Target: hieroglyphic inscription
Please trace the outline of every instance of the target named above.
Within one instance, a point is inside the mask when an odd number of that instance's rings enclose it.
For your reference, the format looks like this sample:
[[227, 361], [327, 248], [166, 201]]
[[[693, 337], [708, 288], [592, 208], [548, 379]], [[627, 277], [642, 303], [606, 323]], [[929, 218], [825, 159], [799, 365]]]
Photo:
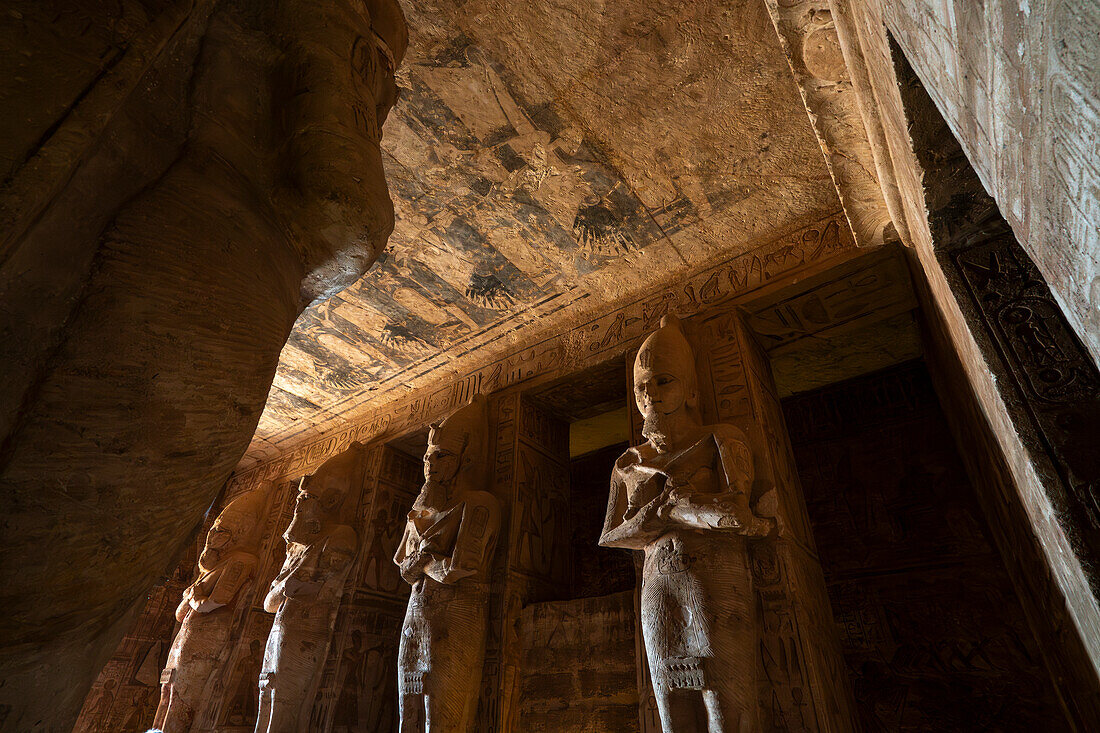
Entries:
[[1015, 397], [1032, 422], [1036, 440], [1032, 447], [1050, 457], [1064, 490], [1066, 504], [1075, 521], [1075, 531], [1093, 559], [1100, 558], [1100, 462], [1095, 437], [1100, 427], [1100, 375], [1036, 268], [1009, 233], [995, 239], [952, 252], [950, 259], [964, 283], [972, 307], [976, 310], [1016, 392]]
[[382, 393], [371, 399], [379, 406], [347, 428], [293, 449], [233, 477], [233, 483], [251, 485], [263, 479], [275, 481], [308, 472], [329, 457], [346, 449], [353, 441], [364, 442], [393, 437], [440, 418], [467, 401], [473, 393], [492, 393], [525, 381], [602, 362], [626, 350], [654, 328], [662, 316], [670, 312], [687, 316], [721, 304], [747, 301], [778, 278], [823, 266], [826, 261], [841, 262], [853, 256], [850, 231], [839, 213], [697, 273], [657, 294], [640, 298], [618, 308], [608, 310], [568, 331], [523, 347], [475, 369], [448, 386], [426, 395], [420, 393], [387, 401]]
[[746, 325], [744, 314], [735, 311], [719, 314], [698, 325], [695, 341], [699, 355], [704, 416], [742, 427], [753, 446], [756, 480], [752, 494], [760, 512], [771, 504], [780, 526], [779, 537], [750, 541], [750, 564], [762, 614], [758, 679], [764, 730], [811, 731], [845, 729], [853, 718], [851, 696], [828, 601], [785, 428], [765, 354]]
[[918, 305], [909, 284], [910, 278], [903, 257], [899, 256], [899, 247], [882, 247], [873, 254], [840, 266], [820, 275], [818, 279], [829, 278], [822, 284], [809, 290], [800, 282], [791, 288], [796, 292], [764, 307], [751, 309], [750, 325], [769, 354], [777, 353], [808, 337], [823, 337], [854, 327], [868, 318], [883, 319], [914, 308]]

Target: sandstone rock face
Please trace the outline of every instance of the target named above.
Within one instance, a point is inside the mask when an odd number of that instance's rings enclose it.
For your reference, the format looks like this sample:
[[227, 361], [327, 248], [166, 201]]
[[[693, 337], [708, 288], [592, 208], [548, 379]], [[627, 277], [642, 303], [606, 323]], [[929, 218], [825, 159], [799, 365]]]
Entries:
[[[21, 75], [4, 81], [0, 96], [17, 104], [38, 131], [35, 144], [11, 141], [9, 175], [0, 194], [0, 304], [5, 377], [0, 388], [1, 478], [3, 501], [3, 621], [0, 703], [9, 707], [3, 730], [57, 730], [70, 726], [90, 681], [136, 612], [140, 597], [167, 568], [242, 453], [257, 422], [284, 342], [301, 308], [355, 280], [377, 256], [392, 226], [392, 209], [381, 169], [380, 128], [397, 93], [392, 76], [406, 45], [405, 21], [393, 0], [304, 2], [119, 3], [115, 37], [98, 2], [65, 3], [64, 13], [31, 4], [4, 17], [4, 53], [29, 54], [40, 77], [85, 79], [81, 89], [35, 91]], [[69, 46], [100, 41], [80, 38], [82, 27], [116, 40], [114, 62], [88, 69]], [[42, 60], [42, 43], [52, 44], [55, 53]]]

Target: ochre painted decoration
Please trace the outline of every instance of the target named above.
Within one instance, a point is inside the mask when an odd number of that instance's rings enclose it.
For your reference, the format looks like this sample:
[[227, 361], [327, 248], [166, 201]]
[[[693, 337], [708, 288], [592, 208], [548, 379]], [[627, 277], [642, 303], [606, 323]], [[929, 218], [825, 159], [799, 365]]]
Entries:
[[259, 683], [259, 710], [255, 733], [289, 733], [309, 730], [312, 704], [319, 687], [321, 672], [327, 656], [333, 627], [347, 577], [358, 548], [358, 537], [355, 530], [346, 523], [353, 515], [362, 486], [365, 446], [355, 443], [345, 452], [325, 462], [316, 473], [303, 480], [290, 524], [284, 534], [287, 544], [287, 557], [264, 601], [264, 610], [276, 615], [267, 641]]
[[750, 503], [754, 458], [741, 429], [729, 424], [704, 425], [699, 413], [699, 395], [694, 356], [675, 316], [664, 317], [660, 329], [645, 340], [634, 361], [634, 391], [647, 442], [624, 453], [615, 464], [608, 507], [600, 545], [644, 551], [641, 598], [642, 632], [662, 727], [665, 732], [759, 730], [756, 669], [759, 624], [745, 537], [763, 537], [775, 530], [775, 522], [755, 516]]
[[229, 643], [234, 612], [250, 584], [259, 564], [258, 552], [266, 513], [270, 504], [271, 484], [267, 482], [230, 502], [210, 527], [198, 565], [200, 575], [185, 591], [175, 614], [181, 626], [173, 641], [166, 666], [161, 675], [161, 698], [153, 726], [165, 733], [187, 733], [210, 692], [213, 680]]
[[412, 506], [394, 561], [412, 590], [402, 630], [398, 658], [398, 686], [401, 733], [458, 733], [471, 730], [479, 695], [489, 615], [489, 573], [500, 524], [499, 500], [481, 488], [485, 481], [487, 434], [486, 400], [476, 395], [470, 403], [431, 429], [424, 459], [424, 485]]

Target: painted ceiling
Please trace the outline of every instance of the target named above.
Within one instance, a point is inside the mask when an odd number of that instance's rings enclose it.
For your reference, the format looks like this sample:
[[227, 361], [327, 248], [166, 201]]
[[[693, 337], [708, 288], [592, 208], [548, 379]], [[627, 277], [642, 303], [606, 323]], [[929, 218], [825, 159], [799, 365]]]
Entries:
[[302, 314], [284, 351], [266, 408], [242, 468], [351, 422], [416, 388], [428, 385], [614, 304], [684, 277], [717, 260], [744, 253], [841, 208], [778, 40], [761, 1], [594, 0], [505, 2], [501, 0], [408, 0], [404, 3], [411, 31], [411, 48], [397, 77], [402, 97], [384, 127], [385, 166], [398, 221], [386, 251], [360, 282]]

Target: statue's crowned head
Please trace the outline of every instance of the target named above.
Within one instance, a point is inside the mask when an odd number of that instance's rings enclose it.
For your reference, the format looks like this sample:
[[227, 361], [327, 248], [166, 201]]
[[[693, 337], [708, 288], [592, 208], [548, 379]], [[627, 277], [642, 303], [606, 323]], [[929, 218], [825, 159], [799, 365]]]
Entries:
[[330, 525], [338, 525], [344, 523], [343, 517], [347, 498], [357, 484], [361, 484], [365, 447], [359, 443], [352, 443], [347, 450], [329, 459], [312, 474], [303, 479], [296, 502], [293, 518], [284, 535], [287, 541], [310, 544], [325, 533]]
[[682, 330], [680, 320], [670, 314], [661, 319], [660, 328], [645, 339], [636, 356], [633, 369], [635, 398], [637, 406], [644, 419], [643, 434], [648, 438], [663, 437], [671, 422], [681, 422], [686, 419], [697, 423], [698, 392], [697, 377], [694, 354]]
[[232, 552], [238, 551], [255, 552], [259, 546], [262, 527], [272, 488], [271, 482], [265, 481], [255, 488], [230, 501], [215, 520], [207, 534], [205, 545], [199, 560], [200, 569], [205, 572], [214, 568]]
[[476, 395], [469, 403], [439, 423], [431, 425], [428, 438], [428, 444], [424, 457], [425, 490], [430, 492], [442, 489], [447, 496], [433, 499], [449, 499], [455, 492], [459, 483], [465, 485], [470, 483], [469, 479], [482, 468], [482, 453], [487, 424], [486, 401], [482, 395]]

